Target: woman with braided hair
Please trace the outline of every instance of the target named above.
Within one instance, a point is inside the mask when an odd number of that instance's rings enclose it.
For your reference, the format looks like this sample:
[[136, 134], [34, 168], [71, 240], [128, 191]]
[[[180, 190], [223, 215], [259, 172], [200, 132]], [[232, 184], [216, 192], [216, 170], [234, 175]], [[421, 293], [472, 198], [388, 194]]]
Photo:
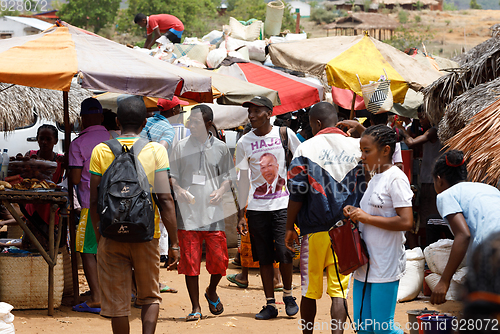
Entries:
[[353, 298], [354, 322], [358, 327], [359, 333], [394, 334], [403, 334], [402, 330], [395, 327], [394, 318], [399, 282], [405, 271], [406, 259], [404, 247], [405, 239], [405, 232], [411, 229], [413, 225], [412, 198], [413, 194], [407, 177], [402, 170], [391, 163], [396, 143], [396, 132], [385, 125], [374, 125], [364, 131], [360, 140], [361, 159], [365, 169], [371, 173], [372, 177], [360, 202], [360, 209], [349, 205], [344, 208], [344, 215], [349, 216], [351, 220], [359, 222], [359, 229], [366, 244], [369, 257], [369, 264], [359, 268], [354, 273]]
[[[448, 262], [442, 275], [431, 296], [431, 304], [443, 304], [446, 300], [446, 295], [453, 275], [469, 249], [469, 254], [490, 235], [495, 232], [500, 232], [500, 191], [496, 188], [486, 184], [474, 182], [465, 182], [467, 178], [467, 170], [463, 152], [456, 150], [452, 150], [445, 153], [436, 161], [433, 172], [434, 186], [437, 193], [437, 207], [440, 214], [449, 224], [455, 237]], [[470, 256], [467, 262], [471, 263]]]

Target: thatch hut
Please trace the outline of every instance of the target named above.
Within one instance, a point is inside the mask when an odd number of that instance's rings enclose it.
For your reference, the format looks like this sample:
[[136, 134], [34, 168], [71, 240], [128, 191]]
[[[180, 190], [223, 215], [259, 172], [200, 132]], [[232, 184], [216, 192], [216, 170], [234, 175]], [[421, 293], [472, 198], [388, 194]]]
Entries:
[[[63, 115], [62, 92], [54, 90], [0, 83], [0, 131], [13, 131], [17, 127], [24, 126], [33, 122], [34, 118], [33, 108], [35, 109], [38, 116], [44, 119], [64, 123]], [[69, 107], [70, 123], [75, 122], [79, 116], [81, 103], [84, 99], [93, 95], [92, 92], [82, 88], [77, 84], [72, 83], [69, 93]]]
[[327, 36], [329, 36], [332, 30], [332, 36], [351, 36], [363, 34], [364, 31], [368, 31], [370, 36], [379, 40], [383, 40], [391, 38], [394, 34], [394, 30], [399, 26], [399, 23], [391, 17], [387, 15], [375, 13], [354, 13], [348, 16], [338, 19], [336, 22], [329, 24], [324, 27], [327, 31]]
[[458, 97], [451, 103], [448, 106], [445, 114], [439, 123], [438, 135], [441, 142], [445, 142], [458, 133], [463, 128], [472, 121], [472, 118], [481, 111], [497, 100], [500, 95], [500, 78], [488, 82], [477, 86], [467, 91]]
[[447, 106], [457, 97], [461, 95], [468, 90], [473, 88], [481, 84], [486, 83], [497, 78], [500, 73], [500, 63], [498, 60], [500, 57], [500, 37], [493, 37], [477, 46], [462, 56], [459, 62], [460, 68], [451, 70], [449, 74], [443, 76], [422, 90], [424, 97], [424, 104], [426, 112], [432, 124], [438, 124], [443, 117]]
[[466, 126], [454, 136], [445, 142], [449, 149], [458, 149], [464, 152], [467, 163], [467, 167], [470, 181], [483, 182], [496, 186], [500, 180], [500, 149], [500, 140], [492, 140], [492, 136], [496, 136], [500, 131], [500, 98], [490, 105], [476, 114]]

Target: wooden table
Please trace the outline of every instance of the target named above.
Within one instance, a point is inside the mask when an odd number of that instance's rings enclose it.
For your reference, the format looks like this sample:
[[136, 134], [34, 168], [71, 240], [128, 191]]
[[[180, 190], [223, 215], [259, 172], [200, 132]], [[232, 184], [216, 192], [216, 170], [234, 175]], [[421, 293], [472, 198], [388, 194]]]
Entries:
[[[6, 190], [0, 192], [0, 201], [8, 210], [30, 239], [45, 260], [49, 266], [48, 277], [48, 315], [53, 315], [54, 303], [54, 269], [57, 259], [57, 250], [61, 240], [62, 228], [59, 228], [56, 240], [54, 240], [55, 218], [55, 214], [58, 208], [62, 208], [59, 214], [59, 226], [62, 226], [63, 220], [68, 218], [68, 212], [67, 208], [68, 198], [68, 192], [56, 191], [44, 191], [28, 190], [24, 191], [18, 190]], [[20, 216], [12, 206], [12, 203], [17, 203], [22, 206], [29, 203], [34, 204], [50, 204], [50, 210], [49, 231], [48, 235], [49, 239], [49, 249], [48, 254], [44, 249]]]

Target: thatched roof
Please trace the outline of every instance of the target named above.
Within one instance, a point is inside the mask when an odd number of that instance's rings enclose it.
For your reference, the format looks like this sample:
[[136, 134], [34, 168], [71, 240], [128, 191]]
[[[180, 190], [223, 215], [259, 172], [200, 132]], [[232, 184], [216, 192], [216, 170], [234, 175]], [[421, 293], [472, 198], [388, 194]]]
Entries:
[[481, 111], [472, 118], [471, 122], [467, 125], [459, 132], [445, 143], [451, 149], [455, 149], [462, 150], [465, 155], [469, 177], [470, 181], [485, 182], [495, 186], [499, 183], [500, 179], [500, 147], [500, 141], [497, 137], [500, 132], [500, 99]]
[[338, 19], [337, 21], [326, 26], [324, 29], [345, 28], [352, 28], [369, 30], [370, 29], [395, 29], [400, 25], [397, 21], [387, 15], [375, 13], [354, 13], [348, 16]]
[[[33, 121], [33, 109], [34, 107], [39, 117], [44, 119], [51, 120], [63, 123], [63, 92], [54, 90], [45, 89], [0, 83], [0, 131], [13, 131], [16, 127], [25, 126]], [[78, 85], [72, 83], [69, 93], [69, 107], [70, 121], [73, 122], [79, 117], [80, 105], [84, 99], [93, 95], [90, 91], [82, 88]]]
[[471, 122], [473, 117], [500, 97], [500, 78], [477, 86], [467, 91], [455, 99], [447, 108], [445, 115], [439, 123], [438, 135], [441, 142], [446, 142], [469, 123]]
[[388, 5], [395, 5], [399, 4], [400, 5], [404, 5], [417, 4], [417, 2], [419, 2], [423, 4], [421, 5], [428, 6], [433, 5], [437, 5], [439, 2], [435, 0], [373, 0], [374, 3], [378, 3], [380, 6], [381, 4]]
[[438, 124], [445, 112], [447, 106], [456, 98], [468, 90], [497, 78], [500, 73], [500, 36], [494, 37], [480, 44], [463, 55], [459, 63], [461, 67], [440, 78], [428, 86], [423, 89], [425, 110], [432, 124]]

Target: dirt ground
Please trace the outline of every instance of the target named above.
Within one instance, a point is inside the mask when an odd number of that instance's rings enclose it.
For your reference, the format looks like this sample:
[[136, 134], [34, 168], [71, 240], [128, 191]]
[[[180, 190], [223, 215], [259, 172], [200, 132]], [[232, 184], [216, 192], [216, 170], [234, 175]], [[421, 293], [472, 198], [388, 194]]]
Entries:
[[[428, 27], [433, 36], [432, 40], [426, 44], [427, 51], [435, 55], [451, 58], [465, 50], [466, 51], [490, 38], [491, 36], [489, 28], [493, 25], [500, 22], [500, 10], [469, 10], [451, 11], [432, 11], [428, 10], [414, 11], [409, 11], [409, 22], [416, 22], [415, 16], [419, 16], [421, 21], [418, 23], [422, 27]], [[301, 24], [309, 35], [309, 38], [325, 37], [327, 34], [326, 30], [307, 19], [302, 19]], [[388, 14], [397, 21], [398, 21], [398, 14]]]
[[[291, 318], [286, 316], [283, 303], [278, 305], [279, 311], [278, 318], [267, 321], [258, 321], [254, 319], [254, 315], [259, 312], [265, 302], [261, 281], [257, 269], [250, 270], [250, 286], [246, 289], [241, 289], [230, 283], [224, 277], [219, 285], [218, 293], [225, 309], [224, 313], [218, 317], [210, 314], [206, 300], [201, 295], [200, 300], [202, 307], [203, 319], [197, 322], [185, 322], [185, 317], [190, 311], [190, 303], [183, 276], [175, 272], [170, 272], [162, 268], [160, 276], [162, 282], [179, 290], [176, 294], [164, 293], [156, 333], [265, 333], [300, 333], [300, 315]], [[110, 320], [94, 314], [80, 313], [72, 311], [70, 306], [62, 306], [54, 312], [54, 316], [48, 316], [46, 310], [22, 310], [12, 312], [15, 316], [14, 324], [17, 334], [55, 333], [111, 333], [111, 327]], [[435, 307], [429, 303], [429, 297], [421, 297], [414, 301], [398, 304], [396, 310], [395, 321], [405, 326], [407, 322], [406, 310], [422, 309], [427, 308], [458, 315], [461, 308], [460, 302], [447, 302], [441, 306]], [[330, 300], [326, 295], [317, 302], [317, 326], [324, 326], [315, 333], [329, 333], [328, 323], [330, 319], [329, 312]], [[132, 307], [132, 313], [130, 320], [132, 333], [141, 333], [140, 310]], [[209, 277], [203, 262], [200, 278], [200, 288], [201, 292], [208, 285]], [[294, 273], [293, 282], [295, 288], [293, 293], [300, 302], [300, 273]], [[240, 270], [230, 264], [227, 274], [236, 273]], [[350, 312], [352, 312], [352, 299], [350, 295], [348, 302]], [[87, 290], [86, 284], [80, 284], [81, 293]], [[283, 298], [280, 291], [276, 296], [278, 303]], [[83, 273], [80, 269], [80, 281], [84, 282]], [[344, 333], [354, 333], [351, 329]], [[63, 302], [72, 302], [70, 298]]]

